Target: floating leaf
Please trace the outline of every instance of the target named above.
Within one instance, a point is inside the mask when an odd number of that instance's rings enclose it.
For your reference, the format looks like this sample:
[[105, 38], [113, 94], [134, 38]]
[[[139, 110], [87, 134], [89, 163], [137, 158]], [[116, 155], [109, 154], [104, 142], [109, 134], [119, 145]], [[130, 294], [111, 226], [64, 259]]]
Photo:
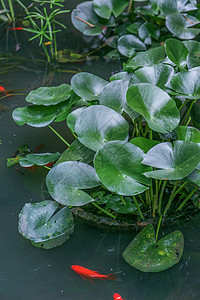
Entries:
[[61, 155], [58, 151], [57, 153], [42, 153], [38, 154], [34, 153], [32, 154], [28, 154], [25, 158], [21, 158], [19, 161], [20, 165], [23, 167], [30, 167], [34, 165], [43, 166], [52, 162], [56, 161]]
[[195, 170], [186, 178], [188, 179], [194, 183], [198, 186], [200, 187], [200, 170]]
[[66, 161], [80, 161], [85, 163], [89, 163], [93, 160], [95, 153], [95, 152], [89, 149], [79, 142], [79, 140], [75, 140], [70, 146], [67, 150], [65, 150], [55, 165]]
[[115, 196], [111, 198], [106, 202], [106, 207], [113, 210], [118, 213], [125, 214], [130, 214], [138, 210], [135, 204], [130, 197], [125, 197], [124, 200], [125, 204], [123, 204], [121, 198], [117, 196]]
[[158, 64], [151, 66], [147, 66], [140, 69], [134, 72], [130, 80], [130, 81], [129, 85], [133, 84], [142, 83], [149, 83], [157, 86], [163, 89], [164, 89], [165, 84], [166, 84], [174, 73], [174, 71], [173, 67], [170, 66], [165, 64]]
[[57, 104], [66, 100], [70, 98], [71, 94], [71, 86], [67, 84], [61, 84], [60, 86], [52, 87], [41, 87], [35, 90], [33, 90], [27, 95], [26, 100], [28, 102], [38, 105], [47, 105], [45, 106], [53, 105]]
[[26, 145], [23, 145], [19, 146], [15, 154], [14, 153], [14, 157], [8, 158], [7, 159], [7, 167], [11, 167], [19, 163], [19, 160], [24, 157], [31, 152], [31, 151], [28, 145], [24, 144]]
[[148, 189], [144, 184], [149, 185], [150, 181], [142, 174], [149, 170], [149, 168], [141, 164], [145, 154], [141, 149], [131, 143], [119, 141], [114, 141], [106, 144], [102, 147], [99, 150], [96, 154], [94, 160], [95, 169], [99, 178], [105, 187], [111, 191], [121, 195], [125, 195], [129, 196], [141, 193]]
[[143, 272], [159, 272], [167, 269], [178, 263], [182, 255], [184, 246], [184, 241], [183, 234], [178, 230], [171, 233], [161, 239], [157, 243], [155, 237], [155, 232], [153, 227], [154, 226], [150, 224], [143, 229], [132, 241], [125, 250], [122, 255], [126, 262], [130, 265]]
[[69, 235], [73, 233], [74, 226], [73, 217], [69, 208], [65, 207], [57, 212], [59, 204], [53, 201], [43, 201], [36, 203], [29, 203], [25, 204], [22, 210], [19, 215], [19, 221], [18, 226], [20, 234], [25, 238], [30, 240], [34, 246], [42, 248], [47, 249], [53, 248], [62, 244], [69, 238]]
[[68, 115], [67, 120], [67, 124], [70, 129], [74, 132], [75, 130], [75, 124], [77, 119], [82, 112], [85, 108], [86, 107], [81, 107], [73, 111]]
[[178, 12], [185, 12], [193, 10], [195, 10], [198, 8], [195, 5], [187, 0], [181, 1], [183, 0], [166, 0], [162, 1], [162, 9], [164, 13], [166, 16], [170, 14], [172, 14]]
[[132, 75], [131, 73], [125, 72], [121, 72], [117, 73], [113, 75], [110, 77], [110, 81], [120, 80], [129, 81]]
[[167, 39], [165, 42], [165, 46], [166, 52], [170, 60], [174, 63], [180, 67], [185, 67], [186, 65], [187, 56], [189, 52], [185, 45], [180, 41], [176, 39]]
[[127, 57], [131, 57], [135, 52], [136, 51], [142, 51], [146, 50], [146, 47], [144, 43], [137, 37], [133, 35], [129, 34], [127, 35], [123, 35], [123, 36], [119, 38], [118, 43], [118, 51], [123, 55]]
[[144, 153], [146, 153], [153, 147], [158, 144], [159, 144], [159, 142], [154, 140], [150, 140], [146, 138], [141, 137], [137, 137], [130, 140], [130, 144], [131, 143], [138, 147], [144, 151]]
[[115, 17], [118, 17], [124, 10], [128, 5], [129, 4], [129, 0], [119, 0], [121, 1], [115, 0], [93, 0], [94, 8], [95, 13], [99, 16], [103, 18], [108, 19], [110, 18], [112, 13], [113, 13]]
[[187, 126], [181, 126], [177, 128], [178, 140], [189, 141], [196, 143], [200, 143], [200, 131], [197, 129], [193, 127]]
[[83, 72], [82, 72], [73, 76], [71, 82], [72, 87], [76, 94], [80, 96], [82, 98], [88, 100], [98, 100], [103, 88], [108, 84], [108, 82], [98, 76], [89, 73]]
[[115, 24], [114, 19], [112, 16], [109, 20], [101, 18], [96, 14], [94, 10], [93, 1], [86, 1], [82, 3], [81, 3], [72, 11], [71, 18], [73, 24], [75, 28], [76, 28], [80, 31], [85, 35], [99, 35], [103, 30], [103, 26], [114, 26]]
[[146, 176], [157, 179], [162, 179], [175, 180], [182, 179], [190, 174], [196, 167], [200, 161], [200, 147], [196, 144], [192, 142], [184, 141], [175, 141], [172, 148], [172, 144], [168, 142], [161, 143], [151, 148], [144, 158], [142, 163], [149, 166], [162, 169], [160, 170], [151, 171], [145, 173]]
[[200, 67], [196, 67], [196, 68], [191, 69], [188, 71], [183, 71], [176, 74], [171, 77], [169, 82], [165, 85], [171, 89], [177, 93], [184, 95], [186, 98], [191, 99], [196, 99], [200, 98]]
[[152, 43], [152, 38], [158, 40], [160, 36], [160, 30], [158, 26], [151, 23], [144, 23], [139, 27], [138, 32], [140, 39], [144, 41], [145, 44], [151, 45]]
[[85, 192], [81, 190], [95, 187], [100, 184], [94, 168], [84, 163], [75, 161], [65, 161], [67, 162], [60, 163], [53, 167], [49, 172], [46, 178], [46, 184], [49, 192], [53, 199], [59, 203], [63, 205], [74, 206], [81, 206], [95, 200]]
[[158, 46], [160, 47], [157, 47], [147, 51], [139, 53], [136, 54], [134, 58], [131, 59], [125, 67], [124, 71], [133, 71], [138, 68], [140, 67], [147, 66], [151, 66], [155, 64], [157, 64], [161, 62], [165, 59], [166, 56], [165, 51], [163, 46]]
[[174, 100], [165, 92], [161, 89], [151, 84], [145, 83], [141, 83], [139, 84], [130, 86], [127, 92], [127, 102], [130, 107], [134, 110], [142, 115], [147, 121], [150, 128], [156, 131], [165, 133], [170, 132], [178, 126], [180, 120], [180, 116]]
[[93, 105], [83, 110], [77, 119], [75, 126], [75, 131], [78, 137], [79, 141], [92, 150], [96, 151], [103, 145], [107, 142], [114, 140], [128, 140], [128, 132], [129, 126], [125, 119], [119, 114], [110, 108], [102, 105]]
[[187, 63], [188, 69], [191, 69], [200, 66], [200, 43], [196, 41], [192, 40], [188, 40], [190, 41], [183, 41], [183, 43], [189, 51], [187, 58]]

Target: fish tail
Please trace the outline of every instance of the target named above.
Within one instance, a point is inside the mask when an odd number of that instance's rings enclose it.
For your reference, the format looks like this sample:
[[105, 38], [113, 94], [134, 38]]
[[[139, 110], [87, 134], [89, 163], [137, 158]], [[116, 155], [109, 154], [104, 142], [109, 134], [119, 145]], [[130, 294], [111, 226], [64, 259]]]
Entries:
[[107, 275], [107, 279], [112, 280], [121, 281], [121, 279], [115, 275], [117, 275], [117, 274], [121, 273], [121, 271], [117, 271], [117, 272], [110, 274]]

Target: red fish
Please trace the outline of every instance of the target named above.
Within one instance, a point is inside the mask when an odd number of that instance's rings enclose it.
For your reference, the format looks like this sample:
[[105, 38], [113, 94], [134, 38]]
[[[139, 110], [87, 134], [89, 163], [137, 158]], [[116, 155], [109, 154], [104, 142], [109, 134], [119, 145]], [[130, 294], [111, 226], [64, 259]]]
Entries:
[[3, 93], [6, 95], [8, 95], [8, 94], [4, 87], [0, 85], [0, 94]]
[[113, 296], [113, 300], [123, 300], [121, 296], [117, 293], [116, 292]]
[[71, 268], [85, 280], [89, 279], [92, 284], [92, 279], [111, 280], [115, 280], [116, 278], [114, 274], [112, 274], [104, 275], [96, 271], [91, 270], [78, 265], [72, 265]]
[[24, 29], [21, 27], [12, 27], [14, 28], [9, 28], [9, 30], [18, 31], [22, 31]]

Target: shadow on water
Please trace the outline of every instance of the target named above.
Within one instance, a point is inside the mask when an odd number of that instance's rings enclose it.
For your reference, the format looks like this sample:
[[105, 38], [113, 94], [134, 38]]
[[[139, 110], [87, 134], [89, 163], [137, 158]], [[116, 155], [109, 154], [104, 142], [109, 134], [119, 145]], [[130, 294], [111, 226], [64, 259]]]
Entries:
[[[55, 68], [47, 69], [45, 62], [40, 61], [41, 55], [36, 56], [37, 50], [29, 43], [25, 43], [22, 32], [18, 32], [18, 38], [21, 42], [21, 47], [18, 52], [14, 52], [15, 42], [12, 37], [1, 33], [0, 40], [0, 52], [6, 56], [5, 60], [0, 62], [6, 72], [0, 69], [0, 83], [8, 90], [17, 90], [16, 93], [25, 95], [15, 95], [0, 100], [0, 122], [1, 126], [0, 137], [2, 143], [0, 150], [0, 236], [1, 243], [0, 250], [0, 300], [36, 299], [47, 300], [95, 300], [112, 300], [115, 292], [119, 293], [123, 299], [132, 300], [187, 300], [200, 298], [200, 279], [199, 275], [200, 259], [200, 243], [199, 239], [200, 233], [199, 217], [179, 226], [185, 237], [185, 247], [184, 254], [179, 264], [166, 271], [159, 273], [142, 273], [130, 267], [122, 258], [121, 254], [135, 234], [131, 233], [113, 233], [96, 229], [76, 221], [74, 233], [66, 243], [56, 249], [46, 250], [35, 248], [20, 236], [17, 229], [18, 214], [26, 202], [34, 202], [44, 200], [43, 188], [46, 171], [38, 168], [34, 173], [29, 171], [24, 175], [17, 172], [16, 168], [6, 169], [6, 158], [11, 157], [20, 144], [28, 144], [33, 151], [38, 145], [45, 144], [41, 151], [58, 152], [65, 151], [65, 145], [47, 128], [38, 129], [25, 125], [21, 127], [16, 125], [12, 119], [11, 112], [17, 107], [25, 105], [25, 96], [29, 91], [43, 85], [57, 85], [65, 82], [69, 83], [74, 73], [66, 72], [66, 70], [91, 72], [108, 80], [111, 74], [120, 70], [121, 62], [108, 62], [102, 59], [87, 60], [80, 63], [70, 63], [59, 66], [64, 71], [58, 72]], [[81, 53], [88, 53], [98, 42], [97, 38], [87, 39], [71, 27], [68, 15], [67, 23], [68, 29], [65, 35], [61, 36], [63, 49], [68, 48]], [[100, 281], [96, 280], [94, 284], [84, 280], [69, 268], [74, 264], [77, 264], [100, 272], [104, 274], [121, 271], [118, 275], [119, 281]], [[54, 128], [70, 142], [73, 138], [67, 130], [65, 122], [53, 124]], [[74, 8], [79, 1], [67, 1], [68, 8]], [[163, 228], [163, 235], [171, 232], [174, 228]], [[90, 49], [87, 48], [89, 39]]]

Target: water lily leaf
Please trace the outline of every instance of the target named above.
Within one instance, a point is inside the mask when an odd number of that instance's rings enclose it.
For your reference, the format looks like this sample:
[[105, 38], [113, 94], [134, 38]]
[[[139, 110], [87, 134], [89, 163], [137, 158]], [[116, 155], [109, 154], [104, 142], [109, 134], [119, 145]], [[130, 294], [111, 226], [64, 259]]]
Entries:
[[166, 84], [174, 73], [174, 71], [173, 67], [170, 66], [165, 64], [158, 64], [151, 66], [147, 66], [140, 69], [134, 72], [130, 80], [129, 86], [130, 85], [140, 83], [149, 83], [157, 86], [163, 89], [164, 89], [165, 84]]
[[71, 18], [73, 24], [76, 29], [77, 29], [85, 35], [99, 35], [103, 30], [103, 26], [114, 26], [115, 24], [114, 18], [112, 17], [108, 20], [104, 18], [100, 18], [95, 12], [94, 10], [93, 1], [86, 1], [82, 3], [81, 3], [72, 11]]
[[200, 143], [200, 131], [197, 129], [193, 127], [187, 126], [181, 126], [177, 128], [178, 140], [189, 141], [196, 143]]
[[21, 158], [19, 161], [19, 162], [22, 167], [30, 167], [34, 165], [43, 166], [52, 162], [56, 161], [62, 155], [58, 152], [56, 153], [42, 153], [38, 154], [34, 153], [32, 154], [28, 154], [25, 158]]
[[82, 112], [85, 108], [86, 107], [81, 107], [73, 111], [68, 115], [67, 120], [67, 124], [70, 129], [74, 132], [75, 132], [75, 124], [77, 119]]
[[73, 76], [71, 81], [71, 85], [76, 94], [80, 96], [82, 98], [88, 100], [98, 100], [103, 88], [108, 84], [108, 82], [98, 76], [86, 72], [82, 72]]
[[123, 204], [121, 199], [120, 198], [120, 197], [115, 196], [111, 198], [106, 202], [106, 207], [113, 210], [118, 213], [125, 214], [130, 214], [138, 210], [135, 204], [130, 197], [125, 197], [124, 199], [125, 205]]
[[188, 40], [190, 41], [183, 41], [183, 43], [189, 51], [187, 58], [187, 63], [188, 69], [191, 69], [200, 66], [200, 43], [196, 41], [192, 40]]
[[55, 165], [66, 161], [80, 161], [85, 163], [89, 163], [93, 160], [95, 153], [95, 152], [89, 149], [79, 142], [79, 140], [75, 140], [70, 146], [69, 148], [65, 150]]
[[159, 144], [159, 142], [155, 140], [150, 140], [146, 138], [140, 137], [135, 137], [137, 138], [133, 138], [130, 142], [131, 143], [138, 147], [144, 151], [144, 153], [146, 153], [153, 147], [158, 144]]
[[192, 39], [197, 36], [200, 32], [200, 29], [194, 28], [190, 28], [191, 24], [191, 23], [184, 18], [180, 13], [173, 13], [166, 16], [166, 26], [169, 31], [176, 36], [181, 39]]
[[129, 0], [119, 0], [121, 1], [115, 0], [93, 0], [94, 8], [95, 13], [99, 16], [103, 18], [108, 19], [110, 18], [112, 13], [113, 13], [115, 17], [118, 17], [124, 10], [128, 5], [129, 4]]
[[53, 201], [44, 201], [36, 203], [26, 203], [23, 208], [19, 215], [19, 219], [18, 228], [21, 235], [25, 238], [30, 240], [34, 246], [42, 248], [47, 249], [53, 248], [62, 244], [69, 238], [69, 235], [73, 233], [74, 227], [73, 217], [69, 208], [65, 207], [57, 212], [59, 204]]
[[180, 119], [180, 115], [175, 102], [168, 94], [158, 87], [152, 85], [147, 83], [142, 83], [130, 86], [127, 92], [127, 102], [130, 107], [134, 110], [142, 115], [147, 121], [150, 128], [156, 131], [165, 133], [170, 132], [178, 126]]
[[74, 206], [81, 206], [95, 200], [85, 192], [81, 190], [95, 187], [100, 184], [94, 168], [84, 163], [75, 161], [65, 161], [67, 162], [60, 163], [53, 167], [49, 172], [46, 178], [46, 184], [49, 192], [53, 199], [59, 203], [63, 205]]
[[160, 63], [161, 62], [165, 59], [166, 56], [165, 51], [163, 46], [159, 46], [159, 47], [154, 48], [144, 52], [138, 53], [130, 60], [126, 66], [125, 65], [124, 71], [133, 71], [138, 68], [141, 67], [145, 66], [149, 66]]
[[144, 184], [149, 185], [150, 183], [149, 179], [144, 176], [143, 173], [151, 169], [141, 164], [145, 154], [140, 148], [128, 142], [117, 141], [113, 141], [106, 144], [99, 149], [95, 156], [94, 161], [95, 169], [99, 178], [103, 184], [107, 189], [120, 195], [125, 195], [129, 196], [134, 195], [141, 193], [148, 189]]
[[34, 90], [33, 90], [27, 95], [26, 100], [28, 102], [38, 105], [47, 105], [45, 106], [53, 105], [57, 104], [66, 100], [70, 98], [71, 94], [71, 86], [67, 84], [61, 84], [60, 86], [52, 87], [39, 87], [38, 89]]
[[113, 75], [110, 77], [110, 81], [120, 80], [129, 81], [132, 75], [131, 73], [125, 72], [121, 72], [117, 73]]
[[200, 100], [197, 100], [193, 105], [192, 109], [190, 113], [190, 115], [192, 118], [193, 123], [197, 129], [198, 128], [200, 131], [200, 126], [199, 122], [200, 118]]
[[176, 39], [167, 39], [165, 42], [165, 46], [166, 52], [170, 60], [178, 66], [185, 67], [186, 65], [187, 56], [189, 52], [185, 45], [180, 41]]
[[137, 22], [135, 22], [133, 23], [127, 27], [127, 31], [131, 33], [132, 34], [136, 34], [137, 36], [138, 32], [138, 29], [141, 25], [141, 23]]
[[47, 126], [55, 120], [58, 114], [65, 110], [68, 106], [66, 102], [61, 102], [61, 103], [54, 105], [48, 106], [38, 105], [21, 107], [14, 110], [12, 116], [14, 120], [17, 124], [21, 126], [25, 124], [27, 124], [34, 127], [43, 127]]
[[188, 179], [194, 183], [198, 186], [200, 187], [200, 170], [195, 170], [186, 178]]
[[145, 44], [150, 45], [152, 44], [152, 38], [158, 40], [160, 36], [160, 31], [159, 27], [151, 23], [144, 23], [139, 27], [138, 32], [140, 39], [144, 41]]
[[162, 2], [162, 9], [164, 13], [166, 16], [173, 13], [180, 12], [185, 12], [193, 10], [196, 10], [197, 8], [194, 4], [187, 0], [165, 0], [163, 1]]
[[172, 144], [168, 142], [161, 143], [151, 148], [144, 158], [142, 163], [149, 166], [161, 169], [161, 170], [150, 171], [145, 173], [146, 176], [157, 179], [162, 179], [175, 180], [182, 179], [190, 174], [196, 167], [200, 161], [200, 147], [196, 144], [192, 142], [184, 141], [176, 141]]
[[[74, 104], [75, 105], [79, 106], [80, 100], [81, 99], [72, 89], [71, 94], [71, 95], [67, 102], [67, 106], [66, 107], [62, 112], [58, 114], [54, 121], [55, 122], [60, 122], [66, 120], [68, 116], [71, 112], [71, 108]], [[81, 103], [80, 105], [82, 105]]]
[[143, 272], [159, 272], [167, 269], [178, 263], [182, 255], [184, 246], [184, 241], [183, 234], [178, 230], [171, 233], [161, 239], [157, 243], [155, 237], [155, 231], [152, 224], [150, 224], [143, 229], [132, 241], [125, 250], [122, 255], [126, 262], [130, 265]]
[[185, 96], [186, 98], [191, 99], [196, 99], [200, 98], [200, 67], [196, 67], [196, 68], [191, 69], [188, 71], [183, 71], [176, 74], [171, 77], [169, 82], [166, 85], [167, 87], [180, 94]]
[[142, 51], [146, 50], [146, 47], [144, 43], [137, 37], [133, 35], [129, 34], [127, 35], [123, 35], [123, 36], [119, 38], [118, 43], [118, 51], [123, 55], [127, 57], [131, 57], [135, 52], [136, 51]]
[[92, 150], [96, 151], [103, 145], [107, 142], [114, 140], [128, 140], [128, 132], [129, 126], [125, 119], [119, 114], [110, 108], [102, 105], [93, 105], [83, 110], [77, 119], [75, 126], [75, 131], [78, 137], [79, 141]]

